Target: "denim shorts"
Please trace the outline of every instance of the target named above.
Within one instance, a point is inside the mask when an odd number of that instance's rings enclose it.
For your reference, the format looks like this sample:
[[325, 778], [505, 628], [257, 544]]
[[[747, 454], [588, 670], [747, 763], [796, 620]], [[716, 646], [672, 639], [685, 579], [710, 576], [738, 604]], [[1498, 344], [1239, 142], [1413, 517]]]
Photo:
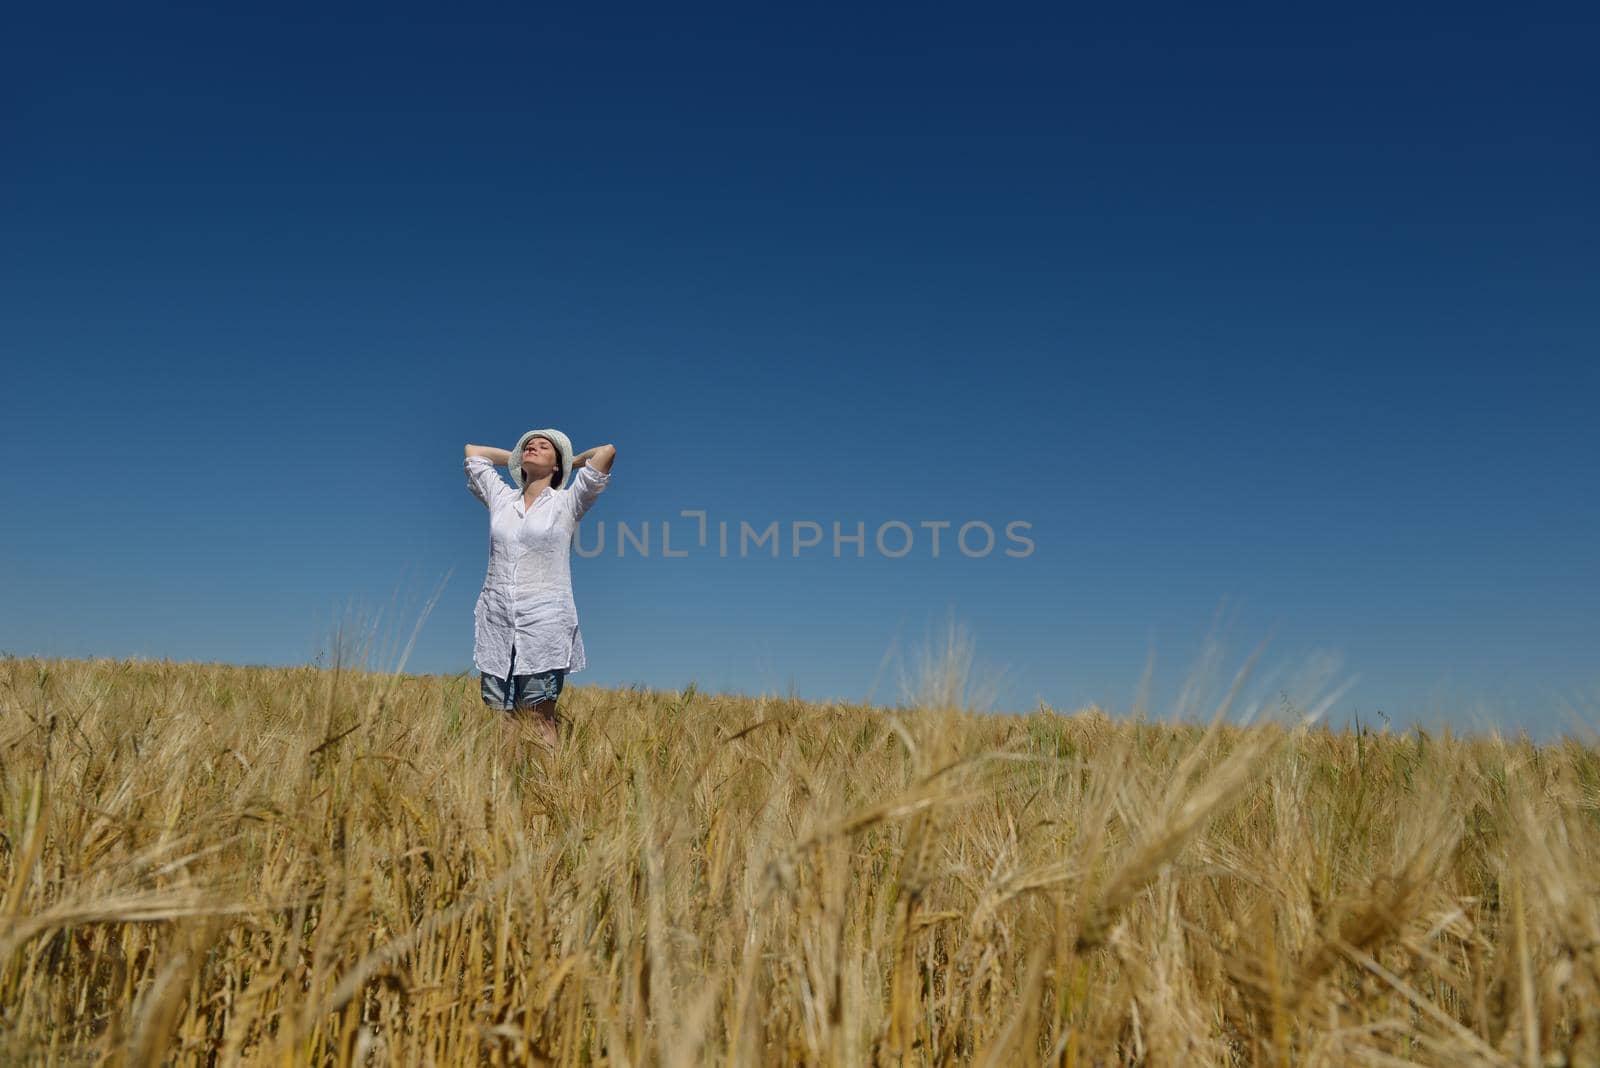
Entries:
[[533, 674], [516, 675], [513, 655], [511, 667], [513, 674], [503, 679], [482, 673], [480, 677], [480, 692], [484, 703], [490, 707], [508, 712], [518, 709], [530, 708], [542, 701], [556, 701], [563, 688], [566, 671], [560, 668]]

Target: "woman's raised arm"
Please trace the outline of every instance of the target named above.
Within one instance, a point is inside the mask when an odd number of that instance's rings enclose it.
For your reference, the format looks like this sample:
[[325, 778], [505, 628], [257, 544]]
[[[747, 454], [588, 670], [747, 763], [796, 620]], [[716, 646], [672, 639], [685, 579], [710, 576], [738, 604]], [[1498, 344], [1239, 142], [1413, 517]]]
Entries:
[[615, 446], [611, 444], [606, 444], [586, 450], [573, 458], [573, 466], [574, 470], [587, 465], [603, 474], [608, 474], [616, 454]]
[[464, 449], [464, 458], [481, 457], [488, 460], [497, 466], [508, 466], [510, 462], [510, 451], [494, 447], [468, 444]]

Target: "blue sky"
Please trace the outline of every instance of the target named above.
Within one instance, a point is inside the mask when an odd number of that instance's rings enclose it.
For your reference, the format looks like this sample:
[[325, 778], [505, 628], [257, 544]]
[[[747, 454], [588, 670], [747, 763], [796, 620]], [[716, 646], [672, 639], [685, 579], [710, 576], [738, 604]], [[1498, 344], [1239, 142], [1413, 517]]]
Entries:
[[[952, 614], [970, 629], [999, 707], [1128, 705], [1153, 653], [1159, 703], [1171, 696], [1212, 634], [1226, 639], [1228, 669], [1268, 640], [1263, 692], [1332, 657], [1351, 686], [1335, 712], [1547, 728], [1600, 707], [1600, 437], [1593, 425], [1600, 298], [1597, 19], [1592, 6], [1067, 9], [1062, 7], [636, 7], [271, 5], [35, 8], [14, 18], [0, 57], [0, 337], [7, 381], [0, 421], [0, 650], [294, 664], [315, 657], [333, 620], [350, 613], [397, 632], [448, 574], [409, 663], [418, 671], [466, 671], [487, 526], [460, 473], [463, 442], [510, 445], [523, 429], [556, 424], [582, 446], [617, 443], [615, 481], [589, 519], [694, 531], [684, 508], [736, 523], [866, 524], [867, 558], [833, 558], [830, 546], [769, 558], [599, 556], [574, 562], [592, 682], [894, 700], [894, 666]], [[871, 531], [887, 522], [988, 522], [1001, 540], [988, 557], [875, 554]], [[1031, 556], [1002, 555], [1010, 521], [1030, 523]]]

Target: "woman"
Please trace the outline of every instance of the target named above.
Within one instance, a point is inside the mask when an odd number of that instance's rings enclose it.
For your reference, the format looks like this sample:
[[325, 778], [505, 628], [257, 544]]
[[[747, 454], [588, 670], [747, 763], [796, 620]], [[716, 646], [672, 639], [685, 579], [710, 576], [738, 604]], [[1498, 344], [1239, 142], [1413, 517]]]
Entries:
[[[616, 450], [610, 443], [573, 456], [568, 437], [556, 429], [525, 432], [511, 451], [467, 444], [464, 463], [469, 489], [489, 508], [490, 552], [486, 578], [476, 605], [474, 663], [481, 674], [480, 689], [485, 704], [508, 713], [508, 727], [531, 726], [541, 741], [553, 747], [558, 739], [557, 701], [568, 673], [584, 669], [586, 662], [570, 580], [570, 550], [577, 524], [607, 485]], [[494, 468], [505, 465], [516, 488], [507, 485]]]

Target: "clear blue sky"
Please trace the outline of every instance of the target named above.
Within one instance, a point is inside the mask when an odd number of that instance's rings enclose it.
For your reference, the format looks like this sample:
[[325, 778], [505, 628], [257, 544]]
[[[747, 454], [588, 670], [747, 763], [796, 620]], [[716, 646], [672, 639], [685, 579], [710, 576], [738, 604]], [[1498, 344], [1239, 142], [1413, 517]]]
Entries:
[[[309, 661], [344, 608], [411, 610], [450, 573], [410, 663], [421, 671], [466, 671], [487, 526], [460, 473], [464, 441], [503, 445], [542, 424], [620, 448], [612, 486], [589, 519], [692, 528], [679, 509], [705, 508], [713, 521], [867, 523], [868, 558], [832, 559], [831, 545], [775, 560], [614, 556], [574, 561], [591, 670], [573, 681], [894, 699], [888, 652], [905, 652], [952, 611], [971, 628], [1002, 707], [1129, 703], [1152, 649], [1158, 682], [1179, 683], [1220, 611], [1234, 664], [1261, 640], [1286, 670], [1328, 652], [1356, 682], [1339, 707], [1415, 721], [1449, 713], [1547, 729], [1566, 706], [1600, 708], [1600, 435], [1594, 426], [1600, 329], [1600, 22], [1592, 5], [1233, 7], [758, 6], [316, 5], [35, 5], [12, 15], [0, 50], [0, 328], [5, 384], [0, 436], [0, 650], [289, 664]], [[877, 556], [870, 532], [884, 521], [1031, 522], [1031, 557]]]

